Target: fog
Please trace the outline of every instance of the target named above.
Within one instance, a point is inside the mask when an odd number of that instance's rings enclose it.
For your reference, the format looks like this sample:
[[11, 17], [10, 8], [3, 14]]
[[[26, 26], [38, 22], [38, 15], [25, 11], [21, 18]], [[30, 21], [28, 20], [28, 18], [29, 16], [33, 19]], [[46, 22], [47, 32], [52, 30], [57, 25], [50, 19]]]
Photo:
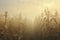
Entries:
[[0, 40], [60, 40], [60, 0], [0, 0]]

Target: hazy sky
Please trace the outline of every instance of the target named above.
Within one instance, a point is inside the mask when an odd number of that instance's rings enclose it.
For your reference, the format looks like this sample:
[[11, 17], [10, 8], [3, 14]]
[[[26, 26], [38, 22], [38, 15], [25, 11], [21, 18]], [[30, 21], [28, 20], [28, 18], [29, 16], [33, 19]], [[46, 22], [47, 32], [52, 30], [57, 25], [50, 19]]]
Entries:
[[39, 14], [42, 8], [43, 9], [47, 7], [50, 8], [55, 8], [59, 9], [60, 7], [60, 0], [0, 0], [0, 10], [1, 12], [5, 11], [9, 11], [8, 12], [12, 14], [10, 15], [14, 14], [12, 15], [17, 15], [17, 13], [21, 13], [20, 12], [24, 14], [26, 16], [30, 17], [31, 18]]

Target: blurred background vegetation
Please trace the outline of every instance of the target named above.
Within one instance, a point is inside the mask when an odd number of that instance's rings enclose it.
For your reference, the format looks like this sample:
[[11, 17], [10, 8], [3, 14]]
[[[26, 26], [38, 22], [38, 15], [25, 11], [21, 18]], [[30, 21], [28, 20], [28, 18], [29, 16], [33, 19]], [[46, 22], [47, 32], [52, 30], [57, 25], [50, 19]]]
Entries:
[[48, 8], [47, 8], [43, 11], [45, 12], [42, 12], [40, 16], [36, 16], [34, 20], [34, 22], [33, 22], [26, 17], [23, 18], [22, 13], [19, 13], [21, 14], [17, 17], [9, 18], [8, 16], [8, 12], [7, 11], [3, 13], [5, 14], [3, 16], [1, 12], [0, 15], [0, 40], [60, 40], [60, 16], [57, 10], [55, 11], [53, 12], [55, 13], [50, 12]]

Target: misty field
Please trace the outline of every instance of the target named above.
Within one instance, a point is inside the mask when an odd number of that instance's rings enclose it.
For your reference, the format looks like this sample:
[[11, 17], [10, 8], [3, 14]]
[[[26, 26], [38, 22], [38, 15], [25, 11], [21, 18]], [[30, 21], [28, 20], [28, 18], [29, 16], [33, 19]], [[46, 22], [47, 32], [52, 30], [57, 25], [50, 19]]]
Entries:
[[[19, 13], [21, 14], [17, 17], [9, 18], [8, 16], [8, 12], [4, 12], [4, 15], [2, 16], [1, 14], [0, 16], [0, 40], [60, 40], [60, 16], [58, 11], [54, 11], [54, 13], [51, 12], [47, 9], [45, 9], [44, 12], [42, 12], [40, 16], [36, 16], [34, 20], [34, 22], [33, 22], [26, 17], [22, 18], [24, 17], [20, 15], [23, 13]], [[1, 13], [2, 14], [1, 12], [0, 15]]]

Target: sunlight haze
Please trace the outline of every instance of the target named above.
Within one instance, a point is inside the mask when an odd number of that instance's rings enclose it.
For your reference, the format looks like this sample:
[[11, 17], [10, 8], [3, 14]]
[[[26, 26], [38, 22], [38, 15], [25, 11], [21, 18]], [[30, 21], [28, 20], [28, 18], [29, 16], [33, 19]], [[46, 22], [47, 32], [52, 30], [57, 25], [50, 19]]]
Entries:
[[0, 10], [1, 12], [8, 11], [9, 15], [16, 15], [17, 16], [19, 14], [16, 14], [21, 12], [23, 15], [29, 17], [27, 18], [32, 18], [33, 20], [34, 16], [38, 16], [41, 12], [41, 10], [43, 10], [45, 8], [53, 9], [51, 8], [56, 9], [58, 9], [59, 11], [60, 7], [60, 0], [0, 0]]

